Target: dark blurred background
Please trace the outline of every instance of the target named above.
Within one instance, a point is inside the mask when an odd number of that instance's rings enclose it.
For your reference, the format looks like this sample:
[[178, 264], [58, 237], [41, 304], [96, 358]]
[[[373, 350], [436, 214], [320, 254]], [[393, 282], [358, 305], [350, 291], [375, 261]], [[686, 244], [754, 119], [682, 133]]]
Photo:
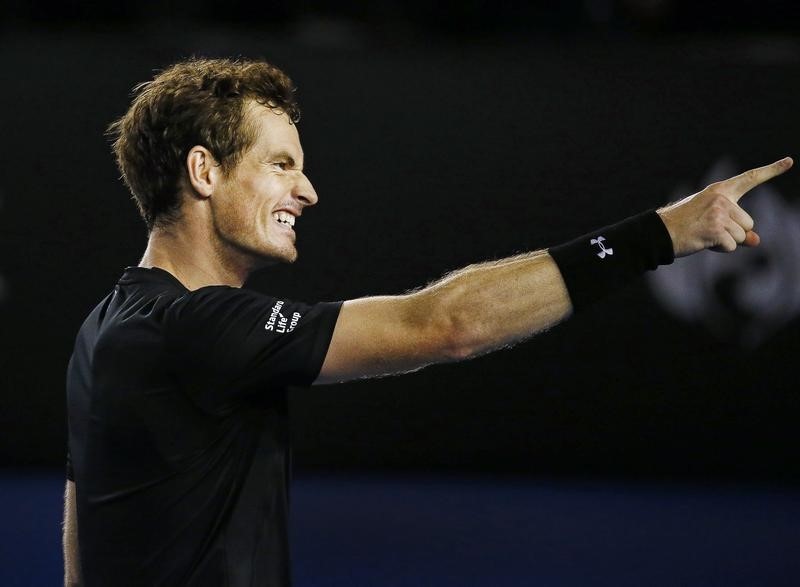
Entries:
[[[775, 1], [586, 0], [547, 3], [474, 1], [433, 3], [395, 0], [302, 3], [194, 2], [81, 3], [8, 0], [1, 5], [0, 278], [0, 464], [8, 483], [27, 475], [60, 475], [65, 453], [64, 373], [76, 332], [86, 314], [110, 290], [125, 266], [137, 264], [146, 242], [145, 230], [116, 170], [103, 129], [126, 110], [132, 87], [176, 60], [193, 55], [263, 57], [284, 69], [297, 82], [303, 114], [299, 129], [320, 202], [298, 225], [299, 262], [255, 275], [247, 286], [308, 302], [407, 291], [466, 264], [548, 246], [698, 190], [710, 182], [791, 154], [799, 159], [800, 5]], [[613, 479], [615, 483], [704, 483], [740, 487], [760, 484], [795, 492], [800, 474], [798, 442], [798, 316], [800, 312], [800, 172], [796, 169], [743, 199], [762, 237], [762, 247], [728, 256], [708, 253], [677, 261], [530, 342], [467, 363], [432, 367], [413, 375], [296, 391], [292, 396], [295, 465], [300, 476], [335, 472], [475, 475], [485, 478]]]

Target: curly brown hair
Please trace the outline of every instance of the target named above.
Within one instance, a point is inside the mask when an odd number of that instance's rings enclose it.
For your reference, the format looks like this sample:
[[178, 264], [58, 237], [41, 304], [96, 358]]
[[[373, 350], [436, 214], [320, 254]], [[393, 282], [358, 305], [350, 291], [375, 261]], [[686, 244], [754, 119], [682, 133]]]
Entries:
[[179, 188], [186, 174], [185, 163], [189, 150], [197, 144], [206, 147], [220, 164], [223, 173], [228, 174], [257, 139], [256, 129], [247, 123], [245, 105], [251, 100], [288, 115], [293, 123], [299, 122], [300, 112], [294, 95], [295, 86], [288, 76], [276, 67], [264, 61], [192, 58], [175, 64], [160, 72], [150, 81], [137, 85], [133, 91], [133, 101], [127, 112], [108, 127], [107, 133], [113, 141], [113, 150], [124, 181], [130, 190], [149, 231], [158, 226], [166, 226], [179, 218], [180, 204]]

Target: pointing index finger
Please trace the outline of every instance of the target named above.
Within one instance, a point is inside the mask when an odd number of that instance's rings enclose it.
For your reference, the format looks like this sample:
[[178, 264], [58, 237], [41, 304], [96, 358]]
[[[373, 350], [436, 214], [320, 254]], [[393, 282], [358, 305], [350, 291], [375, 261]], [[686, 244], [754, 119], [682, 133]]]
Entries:
[[771, 164], [749, 170], [741, 174], [724, 181], [731, 189], [730, 198], [735, 203], [744, 195], [749, 191], [761, 184], [783, 173], [793, 166], [793, 161], [791, 157], [786, 157]]

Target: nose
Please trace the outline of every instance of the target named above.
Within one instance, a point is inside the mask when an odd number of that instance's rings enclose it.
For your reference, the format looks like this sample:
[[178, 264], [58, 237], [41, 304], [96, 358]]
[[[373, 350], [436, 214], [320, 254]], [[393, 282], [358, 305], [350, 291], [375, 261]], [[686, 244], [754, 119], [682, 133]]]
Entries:
[[293, 196], [300, 201], [306, 206], [312, 206], [318, 202], [318, 196], [313, 186], [307, 176], [301, 172], [295, 184], [293, 192]]

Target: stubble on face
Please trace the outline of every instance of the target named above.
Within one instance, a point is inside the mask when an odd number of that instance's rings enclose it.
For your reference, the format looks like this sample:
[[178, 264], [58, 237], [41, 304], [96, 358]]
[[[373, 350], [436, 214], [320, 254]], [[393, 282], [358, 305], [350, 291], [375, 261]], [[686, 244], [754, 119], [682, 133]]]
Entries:
[[298, 255], [295, 245], [296, 236], [294, 230], [276, 221], [273, 214], [278, 208], [293, 203], [294, 171], [281, 169], [284, 155], [290, 155], [295, 164], [302, 163], [302, 151], [297, 130], [286, 115], [251, 101], [246, 116], [246, 124], [252, 125], [256, 135], [254, 143], [243, 155], [239, 163], [224, 179], [212, 197], [212, 217], [217, 243], [215, 249], [222, 262], [242, 266], [248, 271], [276, 263], [293, 263]]

